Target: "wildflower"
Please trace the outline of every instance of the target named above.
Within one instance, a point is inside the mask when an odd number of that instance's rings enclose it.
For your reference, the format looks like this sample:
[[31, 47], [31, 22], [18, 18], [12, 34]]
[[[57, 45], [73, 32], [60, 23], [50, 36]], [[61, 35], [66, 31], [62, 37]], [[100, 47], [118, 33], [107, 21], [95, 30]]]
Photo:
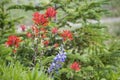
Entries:
[[76, 71], [79, 71], [80, 70], [79, 63], [77, 62], [73, 62], [75, 63], [71, 63], [73, 64], [69, 67], [72, 69]]
[[53, 18], [51, 17], [55, 17], [57, 12], [56, 11], [53, 7], [49, 7], [46, 11], [46, 17]]
[[13, 46], [18, 47], [20, 42], [21, 42], [21, 39], [18, 37], [14, 35], [10, 35], [12, 36], [9, 36], [7, 42], [5, 44], [8, 46]]
[[22, 31], [24, 32], [26, 28], [26, 26], [24, 25], [22, 25], [20, 26]]
[[40, 25], [46, 26], [48, 22], [47, 17], [46, 19], [44, 14], [40, 14], [39, 12], [35, 12], [33, 15], [33, 20], [35, 24]]
[[32, 36], [33, 35], [29, 32], [26, 34], [28, 38], [31, 38]]
[[73, 36], [71, 32], [69, 30], [65, 30], [61, 33], [61, 37], [62, 36], [64, 41], [68, 40], [66, 39], [73, 40]]
[[41, 38], [46, 38], [47, 37], [46, 34], [41, 34]]
[[64, 53], [60, 53], [57, 55], [56, 56], [54, 59], [54, 62], [64, 62], [66, 58], [66, 53], [62, 52]]
[[40, 32], [42, 33], [46, 33], [48, 31], [44, 28], [40, 28]]
[[45, 40], [44, 42], [43, 40], [43, 44], [46, 46], [48, 46], [49, 42], [49, 40]]
[[59, 45], [60, 44], [56, 43], [53, 45], [55, 48], [59, 46]]
[[54, 34], [57, 34], [58, 33], [58, 29], [56, 28], [52, 28], [51, 32]]
[[39, 29], [37, 27], [33, 25], [32, 27], [31, 27], [33, 31], [35, 31]]
[[39, 32], [39, 29], [37, 27], [33, 26], [32, 25], [32, 29], [35, 35], [37, 36]]
[[62, 67], [62, 64], [61, 63], [65, 62], [66, 56], [66, 51], [65, 53], [63, 47], [61, 47], [61, 50], [59, 52], [54, 58], [52, 63], [48, 69], [48, 72], [51, 73], [52, 71], [56, 71]]

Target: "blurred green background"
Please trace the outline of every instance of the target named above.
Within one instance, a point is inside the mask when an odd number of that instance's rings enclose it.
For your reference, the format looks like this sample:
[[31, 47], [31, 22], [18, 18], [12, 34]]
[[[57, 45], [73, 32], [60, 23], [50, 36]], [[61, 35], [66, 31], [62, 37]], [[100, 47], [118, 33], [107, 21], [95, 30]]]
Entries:
[[105, 18], [109, 18], [109, 23], [106, 24], [110, 27], [108, 27], [110, 33], [112, 33], [112, 35], [119, 37], [120, 37], [120, 0], [110, 0], [109, 6], [108, 4], [107, 7], [108, 5], [109, 14], [104, 15], [107, 17]]
[[[105, 23], [108, 27], [108, 29], [111, 35], [112, 34], [114, 36], [120, 37], [120, 0], [108, 0], [108, 4], [106, 6], [105, 4], [103, 8], [106, 8], [108, 10], [108, 14], [104, 15], [102, 19], [101, 18], [101, 22]], [[25, 11], [21, 9], [20, 10], [16, 9], [13, 13], [11, 10], [12, 15], [11, 13], [12, 17], [17, 17], [24, 16], [24, 20], [21, 20], [21, 24], [31, 25], [32, 20], [31, 22], [31, 20], [32, 16], [31, 16], [33, 13], [32, 9], [30, 12], [30, 10], [26, 11]], [[34, 5], [32, 6], [46, 5], [48, 3], [49, 3], [50, 0], [12, 0], [12, 4], [16, 4], [16, 3], [20, 5], [24, 5], [22, 4], [27, 5]]]

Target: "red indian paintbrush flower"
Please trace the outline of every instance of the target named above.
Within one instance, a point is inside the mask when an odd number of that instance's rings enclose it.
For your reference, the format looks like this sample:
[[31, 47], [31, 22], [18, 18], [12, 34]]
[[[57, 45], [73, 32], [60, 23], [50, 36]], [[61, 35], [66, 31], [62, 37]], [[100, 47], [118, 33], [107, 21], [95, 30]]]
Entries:
[[46, 33], [48, 31], [44, 28], [40, 28], [40, 32], [42, 33]]
[[22, 25], [20, 26], [22, 31], [24, 32], [26, 28], [26, 26], [24, 25]]
[[59, 46], [58, 42], [57, 44], [56, 42], [53, 46], [56, 48]]
[[44, 14], [40, 14], [39, 12], [35, 12], [33, 15], [33, 20], [35, 24], [40, 25], [46, 26], [48, 22], [47, 17], [46, 19]]
[[33, 25], [31, 26], [33, 27], [31, 27], [33, 31], [36, 31], [37, 29], [37, 27]]
[[46, 11], [46, 17], [53, 18], [51, 17], [55, 17], [57, 12], [56, 11], [53, 7], [49, 7]]
[[25, 35], [29, 38], [33, 37], [31, 36], [33, 35], [29, 32]]
[[43, 44], [46, 46], [48, 46], [49, 42], [49, 40], [45, 40], [44, 42], [43, 40]]
[[20, 42], [21, 42], [21, 39], [18, 37], [14, 35], [10, 35], [12, 36], [9, 36], [7, 42], [5, 44], [8, 46], [13, 46], [18, 47]]
[[58, 29], [56, 28], [52, 28], [51, 32], [54, 34], [57, 34], [58, 33]]
[[71, 64], [70, 68], [76, 71], [79, 71], [80, 69], [79, 63], [77, 62], [75, 62]]
[[32, 29], [35, 35], [38, 36], [39, 30], [36, 26], [32, 26]]
[[70, 30], [65, 30], [61, 33], [61, 37], [62, 36], [64, 41], [68, 39], [71, 40], [73, 40], [73, 37], [72, 32], [68, 31]]

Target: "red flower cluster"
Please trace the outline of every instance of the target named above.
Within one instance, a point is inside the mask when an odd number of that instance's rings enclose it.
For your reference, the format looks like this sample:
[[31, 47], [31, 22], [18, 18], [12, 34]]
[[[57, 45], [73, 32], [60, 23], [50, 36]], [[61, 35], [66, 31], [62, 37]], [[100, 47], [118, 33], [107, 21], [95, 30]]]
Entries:
[[76, 71], [79, 71], [80, 70], [79, 63], [78, 62], [74, 62], [70, 67], [72, 69]]
[[48, 22], [47, 17], [46, 19], [44, 14], [40, 14], [39, 12], [35, 12], [33, 15], [33, 19], [34, 23], [38, 25], [42, 25], [45, 26]]
[[31, 36], [33, 35], [29, 32], [27, 32], [26, 36], [29, 38], [33, 37]]
[[53, 18], [51, 17], [55, 17], [57, 12], [56, 11], [53, 7], [49, 7], [46, 11], [46, 17]]
[[18, 47], [20, 42], [21, 42], [21, 39], [19, 37], [12, 35], [10, 37], [9, 35], [7, 42], [5, 44], [8, 46], [13, 46], [17, 48]]
[[[50, 29], [44, 26], [47, 26], [49, 22], [49, 20], [50, 20], [56, 17], [56, 14], [57, 12], [54, 7], [50, 7], [46, 9], [48, 10], [44, 11], [46, 12], [42, 14], [38, 12], [35, 12], [33, 15], [33, 20], [35, 24], [32, 26], [32, 34], [28, 32], [27, 35], [28, 38], [32, 37], [32, 35], [34, 40], [34, 35], [36, 37], [40, 36], [38, 37], [40, 38], [44, 41], [41, 42], [46, 46], [48, 46], [50, 42], [49, 40], [46, 40], [47, 36], [49, 36], [48, 30], [49, 31], [51, 29], [51, 32], [52, 34], [57, 35], [63, 38], [64, 41], [69, 40], [73, 40], [73, 36], [71, 31], [67, 30], [65, 30], [61, 33], [59, 35], [58, 28], [55, 27], [53, 28], [52, 29], [50, 27]], [[53, 46], [55, 48], [59, 46], [59, 44], [58, 43], [54, 43]], [[42, 25], [38, 27], [37, 28], [38, 25]]]
[[73, 40], [72, 32], [68, 31], [70, 30], [65, 30], [61, 33], [61, 37], [62, 36], [64, 41], [68, 40], [66, 39]]
[[43, 44], [46, 46], [48, 46], [49, 42], [49, 40], [45, 40], [44, 42], [43, 40]]
[[40, 28], [40, 32], [42, 33], [46, 33], [48, 31], [44, 28]]
[[58, 33], [58, 29], [56, 28], [52, 28], [51, 32], [54, 34], [57, 34]]
[[49, 7], [46, 11], [46, 13], [44, 14], [40, 14], [39, 12], [35, 12], [33, 15], [33, 20], [35, 24], [40, 25], [47, 26], [48, 22], [48, 18], [51, 18], [56, 16], [56, 11], [53, 7]]

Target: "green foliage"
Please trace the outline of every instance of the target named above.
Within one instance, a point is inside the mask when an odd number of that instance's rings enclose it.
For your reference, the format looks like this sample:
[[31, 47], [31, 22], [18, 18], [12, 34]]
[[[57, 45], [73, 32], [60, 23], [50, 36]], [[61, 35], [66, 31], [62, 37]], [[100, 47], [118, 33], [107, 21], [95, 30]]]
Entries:
[[17, 62], [17, 63], [14, 64], [10, 63], [10, 64], [6, 66], [5, 64], [0, 64], [0, 79], [3, 80], [11, 80], [9, 79], [14, 80], [54, 80], [52, 78], [48, 77], [49, 76], [45, 74], [43, 69], [41, 66], [40, 70], [38, 67], [37, 69], [37, 66], [31, 70], [27, 69], [27, 68], [22, 66], [21, 64]]
[[10, 34], [14, 34], [15, 32], [15, 24], [19, 22], [23, 17], [19, 17], [14, 19], [14, 17], [12, 20], [10, 9], [9, 10], [7, 9], [11, 6], [9, 4], [11, 0], [1, 0], [0, 3], [0, 41], [1, 39], [0, 44], [6, 41], [6, 37], [10, 35]]
[[120, 8], [120, 4], [119, 0], [110, 0], [109, 3], [109, 4], [106, 8], [110, 9], [109, 10], [109, 14], [106, 14], [107, 17], [119, 17], [120, 16], [119, 12], [120, 14], [120, 10], [119, 6]]
[[[15, 80], [20, 80], [24, 78], [24, 80], [51, 80], [48, 76], [53, 76], [54, 80], [116, 80], [120, 78], [120, 46], [119, 41], [115, 42], [113, 40], [110, 36], [106, 30], [106, 26], [100, 23], [100, 19], [101, 17], [105, 12], [105, 11], [102, 5], [106, 4], [106, 0], [65, 0], [50, 0], [47, 1], [43, 0], [44, 1], [40, 1], [39, 6], [27, 5], [14, 5], [8, 8], [7, 10], [12, 9], [21, 9], [39, 11], [40, 9], [41, 13], [45, 9], [50, 6], [54, 6], [57, 11], [57, 16], [56, 20], [50, 22], [46, 28], [47, 32], [47, 34], [46, 34], [48, 38], [42, 39], [39, 34], [39, 37], [35, 36], [31, 38], [26, 38], [25, 34], [20, 34], [21, 37], [22, 35], [22, 41], [15, 55], [10, 53], [11, 49], [10, 48], [5, 51], [4, 52], [5, 48], [4, 46], [0, 46], [3, 50], [1, 50], [3, 54], [0, 54], [0, 58], [3, 60], [3, 64], [5, 59], [5, 63], [7, 63], [6, 58], [10, 54], [11, 59], [10, 62], [8, 62], [7, 67], [5, 64], [0, 67], [1, 72], [0, 74], [1, 74], [0, 78], [4, 80], [12, 79]], [[58, 48], [54, 48], [53, 45], [56, 42], [60, 44], [64, 44], [64, 46], [67, 57], [66, 61], [62, 64], [62, 68], [58, 70], [59, 71], [55, 73], [51, 73], [47, 75], [47, 70], [53, 60], [55, 56], [58, 52]], [[61, 29], [59, 30], [65, 29], [70, 29], [73, 34], [73, 40], [64, 42], [61, 39], [58, 35], [54, 35], [51, 33], [51, 29], [56, 26]], [[81, 70], [77, 71], [73, 70], [70, 68], [71, 64], [76, 61], [80, 63], [79, 65], [80, 69]], [[44, 46], [42, 42], [45, 40], [50, 40], [51, 42], [48, 46]], [[18, 61], [22, 64], [16, 63], [18, 64], [12, 64], [8, 65], [10, 63], [15, 62]], [[109, 43], [109, 39], [111, 39], [111, 43], [107, 44], [107, 40]], [[74, 24], [78, 24], [78, 26], [74, 27]], [[33, 32], [29, 28], [28, 32]], [[42, 65], [36, 67], [36, 63], [37, 64]], [[39, 29], [42, 27], [37, 25]], [[95, 23], [91, 21], [94, 19]], [[31, 70], [27, 69], [31, 67]], [[5, 53], [5, 57], [3, 57], [4, 55]]]
[[12, 51], [12, 49], [8, 47], [7, 49], [5, 45], [0, 45], [0, 61], [1, 59], [0, 63], [4, 63], [4, 61], [9, 62], [7, 61], [12, 61], [12, 57], [10, 56]]
[[[62, 76], [58, 75], [57, 74], [57, 78], [61, 77], [62, 78], [64, 76], [64, 77], [65, 80], [69, 79], [68, 80], [72, 78], [74, 80], [85, 80], [83, 79], [88, 80], [103, 80], [101, 79], [110, 80], [114, 80], [118, 79], [120, 74], [119, 70], [120, 62], [119, 64], [120, 58], [119, 60], [120, 54], [119, 49], [120, 47], [117, 47], [120, 45], [119, 42], [120, 41], [115, 41], [117, 42], [112, 42], [114, 43], [109, 45], [110, 47], [104, 50], [98, 49], [97, 49], [98, 51], [96, 52], [94, 51], [97, 51], [93, 48], [96, 48], [96, 46], [92, 48], [88, 47], [91, 49], [83, 49], [86, 51], [82, 53], [84, 54], [75, 53], [77, 54], [71, 54], [69, 50], [68, 58], [67, 62], [72, 63], [69, 61], [73, 61], [75, 60], [80, 61], [80, 63], [82, 67], [81, 66], [81, 71], [75, 73], [70, 70], [70, 66], [67, 66], [67, 68], [62, 68], [60, 71], [60, 73], [64, 73]], [[65, 78], [64, 74], [67, 74]], [[102, 51], [99, 52], [99, 50], [100, 50]]]
[[5, 64], [1, 64], [0, 67], [0, 75], [1, 73], [0, 78], [2, 80], [10, 80], [8, 79], [19, 80], [24, 79], [25, 75], [25, 71], [23, 71], [23, 67], [19, 64], [14, 64], [16, 65], [11, 64], [7, 66]]
[[[95, 19], [99, 20], [99, 19], [103, 14], [106, 10], [103, 9], [101, 4], [106, 4], [106, 0], [96, 0], [98, 1], [94, 0], [90, 1], [84, 0], [79, 1], [79, 0], [74, 1], [72, 0], [65, 0], [67, 1], [62, 0], [62, 1], [51, 0], [43, 1], [45, 0], [41, 1], [38, 4], [40, 5], [30, 5], [32, 4], [26, 5], [14, 5], [9, 8], [10, 9], [20, 9], [29, 10], [40, 11], [45, 9], [49, 7], [50, 6], [55, 6], [55, 7], [58, 11], [59, 14], [57, 16], [57, 26], [62, 27], [64, 27], [66, 25], [72, 27], [66, 22], [70, 21], [69, 22], [79, 23], [78, 20], [83, 19], [81, 20], [86, 21], [86, 19]], [[44, 4], [45, 3], [47, 4]]]

